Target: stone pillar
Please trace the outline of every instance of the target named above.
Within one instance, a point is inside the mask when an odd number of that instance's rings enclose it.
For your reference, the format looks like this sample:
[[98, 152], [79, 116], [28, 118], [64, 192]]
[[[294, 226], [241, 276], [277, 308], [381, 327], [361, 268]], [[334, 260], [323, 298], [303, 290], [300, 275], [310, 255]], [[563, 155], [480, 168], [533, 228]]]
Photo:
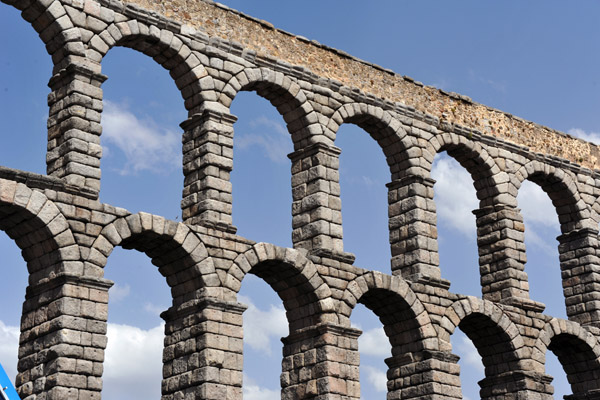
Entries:
[[68, 399], [80, 400], [99, 399], [102, 388], [102, 380], [104, 353], [107, 341], [108, 291], [113, 282], [103, 279], [87, 279], [66, 275], [60, 275], [41, 284], [28, 288], [23, 309], [16, 388], [21, 398]]
[[436, 212], [435, 204], [433, 200], [433, 186], [435, 182], [433, 179], [416, 176], [409, 176], [394, 181], [388, 184], [388, 209], [391, 252], [392, 256], [391, 263], [392, 273], [412, 281], [418, 281], [423, 278], [437, 280], [441, 280], [437, 239]]
[[388, 393], [387, 400], [413, 399], [426, 400], [462, 399], [460, 380], [460, 368], [458, 364], [459, 357], [453, 354], [437, 351], [421, 351], [394, 356], [385, 360], [389, 368], [387, 375], [388, 379]]
[[600, 328], [600, 259], [596, 252], [598, 248], [598, 230], [587, 228], [565, 233], [557, 238], [559, 242], [560, 265], [568, 318], [583, 325], [592, 325]]
[[242, 315], [247, 306], [234, 302], [228, 302], [213, 298], [206, 298], [187, 303], [177, 307], [173, 307], [160, 315], [166, 321], [165, 332], [165, 346], [163, 354], [163, 367], [162, 400], [188, 399], [193, 400], [211, 400], [242, 399], [243, 344]]
[[553, 377], [532, 372], [522, 371], [508, 371], [500, 374], [482, 379], [479, 383], [481, 388], [480, 393], [481, 400], [512, 400], [529, 399], [552, 400], [553, 396], [554, 390], [551, 384]]
[[183, 163], [184, 181], [183, 198], [181, 204], [184, 223], [206, 225], [233, 233], [237, 231], [232, 224], [232, 189], [230, 176], [233, 166], [233, 125], [237, 119], [234, 115], [212, 110], [205, 110], [200, 114], [196, 114], [181, 124], [184, 131], [183, 138]]
[[102, 153], [102, 148], [100, 144], [102, 101], [102, 91], [100, 86], [108, 78], [86, 65], [77, 65], [71, 64], [66, 69], [62, 70], [50, 79], [49, 86], [52, 91], [48, 97], [48, 103], [50, 108], [48, 124], [47, 174], [64, 179], [66, 183], [90, 190], [97, 194], [100, 188], [100, 160]]
[[[473, 211], [476, 217], [478, 250], [483, 298], [491, 301], [514, 305], [535, 305], [529, 298], [529, 287], [527, 275], [525, 271], [526, 255], [524, 240], [524, 233], [525, 229], [522, 216], [519, 209], [508, 205], [500, 204], [486, 207]], [[543, 311], [543, 305], [536, 303], [542, 308], [537, 311]]]
[[347, 400], [360, 399], [359, 365], [358, 339], [362, 331], [332, 324], [324, 324], [297, 331], [282, 339], [284, 343], [281, 382], [283, 399], [295, 399], [336, 400], [343, 399]]
[[339, 253], [343, 252], [342, 223], [339, 178], [339, 156], [341, 152], [339, 148], [320, 143], [316, 143], [293, 153], [288, 156], [292, 162], [292, 190], [293, 200], [292, 209], [293, 225], [292, 240], [294, 247], [315, 251], [322, 249], [328, 249]]

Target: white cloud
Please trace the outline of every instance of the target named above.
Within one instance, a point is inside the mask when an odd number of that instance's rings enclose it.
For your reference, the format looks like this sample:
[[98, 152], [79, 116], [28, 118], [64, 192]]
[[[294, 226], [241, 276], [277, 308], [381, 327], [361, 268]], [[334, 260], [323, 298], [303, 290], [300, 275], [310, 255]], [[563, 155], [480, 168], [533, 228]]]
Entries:
[[118, 302], [122, 300], [127, 297], [130, 293], [130, 286], [127, 284], [123, 286], [116, 283], [109, 289], [110, 302]]
[[[293, 151], [293, 145], [291, 137], [284, 125], [277, 121], [272, 120], [264, 116], [261, 116], [248, 123], [254, 132], [248, 132], [236, 133], [235, 141], [234, 145], [239, 147], [242, 151], [255, 147], [261, 148], [262, 152], [272, 161], [279, 164], [285, 164], [289, 162], [287, 155]], [[255, 131], [260, 129], [260, 133]]]
[[367, 380], [377, 392], [387, 392], [387, 379], [386, 372], [377, 368], [370, 366], [360, 366], [361, 370], [367, 375]]
[[388, 338], [385, 334], [383, 327], [378, 327], [363, 332], [363, 333], [358, 340], [360, 353], [365, 355], [387, 357], [391, 356], [391, 346]]
[[107, 154], [111, 154], [111, 146], [115, 146], [122, 151], [126, 159], [125, 165], [119, 168], [119, 172], [124, 175], [137, 173], [144, 170], [158, 173], [162, 173], [181, 167], [181, 134], [160, 128], [149, 116], [142, 120], [128, 110], [126, 106], [105, 100], [102, 120], [103, 132], [102, 136], [105, 149], [109, 149]]
[[280, 400], [281, 398], [280, 390], [274, 390], [266, 388], [259, 386], [256, 382], [246, 375], [244, 374], [243, 392], [243, 396], [244, 400]]
[[577, 128], [571, 128], [573, 129], [569, 129], [568, 134], [569, 134], [584, 140], [590, 142], [600, 145], [600, 132], [587, 132], [581, 129]]
[[281, 306], [270, 305], [268, 310], [262, 310], [255, 306], [250, 298], [240, 295], [239, 294], [238, 299], [241, 303], [247, 304], [248, 308], [243, 314], [244, 344], [250, 346], [252, 349], [262, 351], [269, 355], [272, 353], [272, 340], [278, 341], [282, 337], [288, 335], [288, 323], [284, 308]]
[[16, 369], [17, 363], [18, 347], [20, 331], [19, 327], [6, 325], [0, 320], [0, 362], [8, 376], [13, 382], [13, 384], [18, 370]]
[[536, 184], [532, 182], [524, 181], [521, 187], [517, 198], [519, 207], [521, 208], [526, 230], [525, 235], [527, 245], [533, 246], [547, 253], [552, 254], [556, 253], [556, 243], [553, 239], [560, 234], [560, 227], [556, 211], [548, 195]]
[[105, 355], [103, 382], [103, 397], [112, 399], [153, 398], [160, 398], [162, 374], [162, 356], [164, 336], [164, 325], [160, 325], [154, 328], [146, 330], [131, 326], [116, 324], [108, 324], [107, 334], [108, 338], [108, 343]]
[[536, 184], [532, 182], [526, 181], [521, 186], [518, 196], [518, 203], [524, 216], [526, 224], [530, 224], [547, 227], [559, 227], [559, 223], [556, 211], [548, 195]]
[[[454, 345], [455, 350], [461, 357], [461, 364], [467, 366], [476, 370], [479, 374], [483, 376], [484, 372], [484, 366], [481, 357], [472, 341], [465, 335], [461, 335], [457, 337], [458, 339]], [[464, 373], [464, 371], [460, 373]]]
[[144, 306], [144, 310], [149, 313], [156, 316], [160, 316], [161, 313], [168, 309], [168, 307], [158, 305], [151, 303], [145, 303]]
[[433, 165], [431, 175], [436, 181], [434, 189], [438, 221], [445, 224], [449, 225], [467, 237], [474, 238], [476, 234], [476, 227], [475, 218], [472, 211], [478, 208], [479, 204], [472, 181], [472, 179], [468, 172], [456, 162], [447, 156], [438, 156]]

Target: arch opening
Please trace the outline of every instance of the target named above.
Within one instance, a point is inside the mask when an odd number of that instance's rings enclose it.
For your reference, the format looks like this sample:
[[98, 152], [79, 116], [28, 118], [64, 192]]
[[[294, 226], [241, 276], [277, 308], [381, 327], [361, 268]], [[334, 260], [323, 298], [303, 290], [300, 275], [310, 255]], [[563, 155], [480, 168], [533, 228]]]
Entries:
[[103, 71], [109, 78], [103, 85], [104, 97], [103, 104], [101, 145], [104, 153], [102, 162], [103, 184], [100, 194], [101, 200], [127, 209], [132, 212], [144, 211], [166, 216], [179, 221], [181, 213], [180, 207], [182, 184], [180, 170], [182, 163], [181, 134], [178, 124], [186, 118], [186, 112], [181, 101], [181, 96], [169, 75], [152, 60], [145, 55], [124, 47], [112, 48], [103, 61]]
[[[27, 268], [18, 248], [5, 232], [0, 231], [0, 251], [2, 255], [2, 279], [0, 279], [0, 291], [4, 300], [2, 303], [2, 314], [0, 317], [0, 363], [14, 386], [17, 373], [17, 369], [19, 345], [20, 325], [22, 314], [22, 309], [19, 305], [19, 301], [11, 301], [18, 298], [24, 301], [28, 278]], [[12, 391], [6, 394], [16, 396]]]
[[164, 322], [159, 315], [171, 306], [171, 295], [163, 277], [158, 274], [155, 267], [151, 265], [146, 255], [138, 251], [126, 250], [118, 246], [112, 253], [105, 268], [105, 277], [116, 283], [109, 290], [107, 337], [107, 343], [105, 351], [102, 396], [108, 398], [160, 398], [163, 366], [163, 350], [165, 338], [165, 329]]
[[[43, 175], [46, 175], [46, 159], [48, 112], [47, 100], [48, 90], [47, 83], [52, 74], [52, 61], [38, 35], [19, 14], [18, 10], [8, 5], [0, 3], [0, 51], [3, 55], [3, 61], [0, 65], [0, 76], [4, 77], [0, 82], [0, 131], [5, 133], [3, 137], [3, 145], [0, 149], [0, 158], [2, 167], [14, 168]], [[7, 174], [4, 169], [0, 167], [0, 174]]]
[[[555, 355], [563, 369], [569, 383], [571, 391], [574, 395], [583, 395], [589, 393], [600, 391], [600, 364], [597, 352], [587, 343], [580, 338], [568, 333], [562, 333], [552, 337], [548, 349]], [[569, 388], [556, 385], [554, 384], [556, 394]], [[556, 375], [562, 372], [556, 371]]]
[[[475, 372], [474, 376], [468, 375], [467, 391], [474, 392], [475, 388], [473, 380], [477, 376], [484, 378], [478, 381], [480, 399], [495, 398], [499, 389], [509, 392], [516, 388], [508, 388], [502, 384], [498, 385], [498, 378], [504, 377], [509, 380], [519, 380], [518, 371], [522, 371], [521, 363], [518, 357], [519, 349], [523, 344], [517, 342], [516, 338], [510, 336], [506, 330], [507, 325], [505, 322], [502, 327], [498, 324], [507, 321], [495, 320], [484, 314], [475, 311], [461, 319], [458, 327], [468, 339], [463, 339], [461, 345], [467, 340], [471, 342], [473, 346], [463, 346], [467, 348], [466, 358], [460, 366], [475, 365], [475, 369], [471, 368], [464, 369]], [[483, 366], [483, 371], [477, 361], [477, 353]], [[461, 372], [461, 387], [462, 381], [466, 374]], [[513, 378], [512, 373], [517, 373]]]
[[435, 181], [433, 188], [433, 212], [437, 218], [437, 242], [441, 275], [450, 281], [452, 292], [482, 297], [481, 274], [477, 263], [478, 255], [476, 219], [472, 211], [477, 209], [479, 204], [472, 176], [464, 164], [470, 167], [474, 166], [468, 162], [459, 163], [450, 153], [441, 152], [437, 154], [432, 165], [431, 176]]
[[[292, 192], [290, 188], [291, 177], [287, 155], [293, 151], [293, 145], [281, 116], [276, 109], [258, 94], [240, 91], [233, 102], [231, 109], [238, 119], [234, 126], [235, 133], [233, 149], [233, 170], [231, 174], [231, 180], [233, 200], [232, 209], [233, 222], [238, 228], [238, 234], [253, 240], [272, 243], [284, 247], [291, 247], [292, 243], [290, 210], [292, 202]], [[248, 197], [255, 201], [247, 201]]]
[[285, 310], [282, 305], [281, 300], [267, 283], [252, 273], [245, 278], [237, 300], [249, 307], [243, 314], [243, 353], [244, 357], [243, 372], [243, 382], [242, 389], [244, 398], [251, 398], [276, 399], [280, 398], [281, 387], [280, 378], [282, 371], [282, 345], [279, 339], [289, 334], [288, 324]]
[[[382, 151], [378, 144], [373, 138], [373, 133], [366, 134], [365, 130], [358, 125], [350, 124], [343, 124], [337, 132], [335, 144], [342, 150], [339, 159], [339, 182], [330, 183], [335, 189], [336, 194], [339, 190], [341, 202], [341, 218], [343, 231], [344, 249], [356, 255], [355, 265], [384, 272], [389, 272], [389, 261], [391, 254], [389, 243], [387, 200], [388, 195], [386, 185], [389, 181], [389, 168], [382, 156]], [[368, 127], [374, 133], [378, 125]], [[368, 164], [361, 161], [366, 159], [371, 160]], [[339, 213], [339, 210], [332, 210], [333, 213]]]

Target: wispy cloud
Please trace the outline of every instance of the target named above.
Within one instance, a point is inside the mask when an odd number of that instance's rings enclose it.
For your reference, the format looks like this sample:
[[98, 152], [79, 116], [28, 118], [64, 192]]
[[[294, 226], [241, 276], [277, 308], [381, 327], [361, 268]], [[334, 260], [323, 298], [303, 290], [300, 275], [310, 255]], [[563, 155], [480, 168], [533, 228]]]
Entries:
[[526, 181], [521, 185], [517, 199], [522, 213], [525, 225], [525, 239], [528, 246], [536, 247], [546, 253], [552, 254], [556, 252], [556, 243], [553, 239], [560, 234], [560, 227], [556, 211], [548, 195], [536, 184], [532, 182]]
[[255, 305], [250, 298], [240, 295], [238, 297], [239, 301], [247, 305], [248, 309], [243, 313], [244, 323], [244, 344], [249, 346], [255, 350], [262, 351], [268, 355], [272, 354], [273, 343], [288, 334], [288, 326], [287, 319], [284, 308], [281, 306], [270, 305], [268, 310], [261, 310]]
[[485, 85], [494, 90], [503, 94], [507, 92], [507, 85], [505, 81], [497, 81], [483, 76], [472, 69], [468, 69], [470, 79], [478, 83]]
[[154, 328], [147, 330], [127, 325], [113, 324], [108, 324], [107, 334], [108, 338], [108, 343], [105, 354], [103, 381], [103, 395], [107, 398], [156, 398], [160, 396], [162, 373], [162, 356], [164, 336], [164, 325], [160, 325]]
[[378, 327], [363, 332], [358, 340], [359, 344], [359, 350], [361, 354], [373, 356], [387, 357], [391, 356], [391, 346], [388, 338], [385, 334], [383, 327]]
[[577, 128], [573, 128], [568, 130], [568, 134], [569, 134], [584, 140], [595, 144], [600, 145], [600, 132], [587, 132], [581, 129]]
[[118, 302], [122, 300], [127, 297], [130, 293], [130, 287], [128, 284], [124, 285], [120, 285], [116, 282], [109, 290], [110, 301], [113, 302]]
[[461, 357], [461, 361], [464, 365], [474, 369], [483, 376], [484, 372], [484, 366], [481, 357], [472, 341], [465, 335], [457, 335], [457, 339], [453, 346], [455, 350]]
[[377, 368], [370, 366], [361, 366], [361, 370], [366, 374], [367, 380], [377, 392], [387, 392], [387, 379], [386, 372]]
[[431, 175], [436, 181], [434, 189], [438, 221], [452, 227], [465, 236], [470, 238], [474, 238], [476, 234], [476, 229], [475, 218], [472, 211], [478, 208], [478, 202], [472, 179], [468, 172], [456, 162], [447, 156], [438, 155], [434, 163], [432, 170]]
[[376, 181], [376, 180], [369, 176], [363, 175], [353, 175], [349, 173], [341, 173], [345, 183], [359, 185], [369, 188], [372, 188], [376, 186], [379, 186], [383, 187], [384, 183]]
[[152, 303], [145, 303], [144, 306], [144, 310], [149, 313], [153, 315], [159, 316], [163, 311], [167, 310], [168, 307], [164, 306], [157, 305]]
[[6, 325], [0, 320], [0, 360], [9, 378], [14, 382], [17, 372], [16, 366], [17, 366], [18, 347], [20, 330], [19, 327]]
[[243, 394], [243, 398], [246, 400], [280, 400], [281, 398], [280, 390], [275, 390], [266, 388], [259, 386], [256, 382], [246, 375], [244, 373]]
[[273, 162], [280, 164], [290, 163], [286, 155], [293, 151], [293, 145], [291, 137], [286, 128], [282, 123], [270, 119], [264, 116], [260, 116], [253, 120], [249, 124], [250, 130], [246, 132], [236, 132], [235, 145], [242, 150], [248, 150], [252, 148], [258, 148]]
[[123, 154], [126, 160], [123, 166], [116, 167], [122, 175], [136, 174], [142, 171], [148, 171], [156, 173], [165, 173], [181, 167], [181, 134], [161, 128], [150, 116], [141, 118], [133, 113], [124, 105], [105, 100], [102, 120], [103, 132], [102, 136], [106, 154], [113, 156], [112, 146], [118, 148]]

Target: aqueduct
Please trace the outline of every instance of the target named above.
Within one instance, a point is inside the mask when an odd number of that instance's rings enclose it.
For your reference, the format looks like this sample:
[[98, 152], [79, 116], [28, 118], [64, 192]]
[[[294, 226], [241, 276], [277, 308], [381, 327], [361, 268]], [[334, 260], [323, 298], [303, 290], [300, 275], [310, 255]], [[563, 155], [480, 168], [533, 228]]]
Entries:
[[[278, 29], [269, 24], [210, 1], [84, 0], [1, 0], [18, 9], [43, 40], [54, 66], [50, 79], [47, 176], [0, 168], [0, 226], [21, 248], [30, 276], [21, 324], [17, 386], [21, 399], [100, 399], [106, 338], [108, 291], [112, 283], [103, 277], [103, 268], [116, 245], [145, 252], [166, 279], [172, 294], [172, 307], [161, 315], [166, 319], [162, 399], [242, 399], [242, 350], [239, 339], [245, 307], [236, 300], [244, 276], [251, 272], [266, 281], [280, 296], [287, 311], [290, 335], [283, 339], [282, 399], [360, 399], [358, 368], [349, 368], [356, 360], [358, 331], [350, 326], [349, 317], [357, 303], [363, 303], [379, 317], [392, 344], [388, 365], [388, 399], [461, 399], [459, 369], [449, 338], [459, 326], [475, 344], [485, 364], [485, 378], [480, 384], [483, 399], [549, 399], [554, 391], [545, 372], [545, 351], [554, 351], [568, 376], [573, 400], [600, 398], [600, 267], [598, 233], [600, 202], [599, 149], [594, 145], [476, 103], [467, 97], [435, 89], [337, 50]], [[126, 46], [146, 54], [169, 71], [183, 97], [189, 117], [183, 124], [182, 223], [146, 213], [135, 213], [99, 202], [102, 120], [102, 59], [114, 46]], [[294, 145], [291, 161], [293, 203], [292, 250], [238, 236], [232, 222], [231, 182], [235, 117], [228, 111], [233, 99], [242, 90], [254, 91], [271, 102], [285, 120]], [[334, 146], [337, 129], [346, 122], [363, 127], [382, 148], [390, 168], [389, 199], [390, 274], [355, 267], [353, 254], [344, 252], [339, 193], [339, 149]], [[431, 169], [434, 155], [444, 150], [470, 172], [481, 205], [476, 213], [482, 298], [452, 293], [440, 273]], [[530, 299], [525, 260], [523, 220], [515, 198], [525, 179], [539, 184], [552, 200], [561, 224], [559, 255], [568, 321], [543, 314], [544, 306]]]

